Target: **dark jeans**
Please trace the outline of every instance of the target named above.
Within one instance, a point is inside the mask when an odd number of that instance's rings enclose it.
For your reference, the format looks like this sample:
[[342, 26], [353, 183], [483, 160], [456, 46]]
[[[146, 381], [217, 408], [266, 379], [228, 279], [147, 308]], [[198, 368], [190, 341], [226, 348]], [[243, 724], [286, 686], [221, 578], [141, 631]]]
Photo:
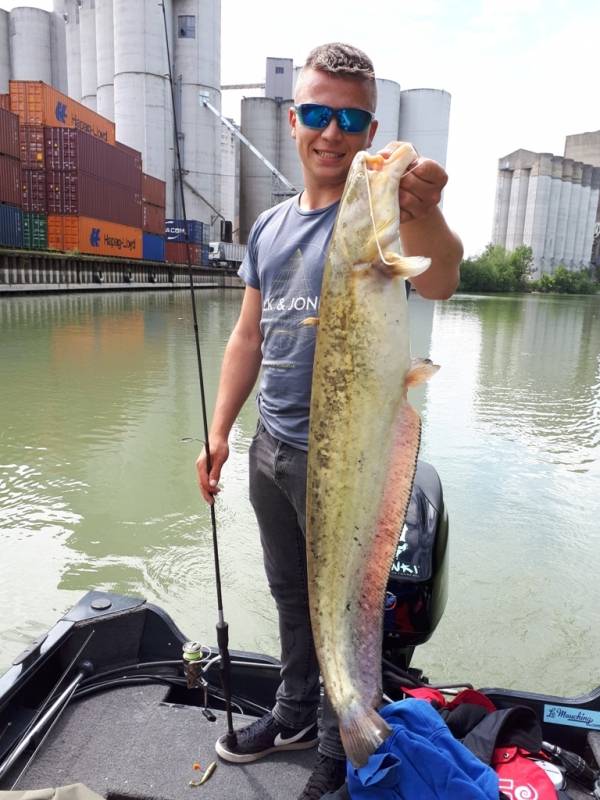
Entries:
[[[281, 649], [281, 683], [277, 691], [273, 716], [286, 727], [300, 729], [316, 720], [320, 694], [319, 669], [314, 646], [309, 615], [305, 542], [307, 453], [284, 443], [270, 435], [260, 421], [249, 451], [250, 471], [250, 498], [259, 526], [266, 573], [271, 592], [278, 608]], [[336, 715], [325, 695], [323, 703], [319, 749], [323, 754], [336, 758], [346, 758], [339, 735]]]

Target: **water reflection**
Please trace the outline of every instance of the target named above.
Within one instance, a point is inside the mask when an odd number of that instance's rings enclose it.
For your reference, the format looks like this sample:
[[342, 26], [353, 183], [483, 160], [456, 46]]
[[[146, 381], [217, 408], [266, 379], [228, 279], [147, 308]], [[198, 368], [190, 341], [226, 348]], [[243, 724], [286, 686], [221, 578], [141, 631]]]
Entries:
[[[0, 396], [0, 533], [2, 537], [2, 579], [0, 583], [0, 666], [6, 664], [20, 646], [49, 626], [90, 587], [145, 596], [167, 608], [186, 633], [213, 641], [216, 617], [210, 518], [195, 486], [194, 463], [202, 436], [200, 397], [190, 305], [186, 292], [167, 292], [24, 297], [0, 300], [0, 334], [3, 386]], [[565, 684], [564, 665], [574, 658], [582, 688], [588, 688], [600, 642], [598, 598], [600, 490], [600, 298], [456, 298], [446, 304], [410, 299], [413, 354], [432, 357], [443, 369], [411, 398], [424, 417], [423, 454], [441, 473], [451, 517], [451, 582], [449, 606], [441, 626], [418, 659], [436, 677], [560, 690]], [[217, 511], [225, 607], [234, 646], [278, 654], [276, 615], [263, 572], [260, 544], [247, 495], [247, 449], [257, 421], [253, 397], [246, 403], [234, 428]], [[199, 322], [207, 401], [212, 410], [223, 349], [241, 307], [239, 291], [199, 291]]]

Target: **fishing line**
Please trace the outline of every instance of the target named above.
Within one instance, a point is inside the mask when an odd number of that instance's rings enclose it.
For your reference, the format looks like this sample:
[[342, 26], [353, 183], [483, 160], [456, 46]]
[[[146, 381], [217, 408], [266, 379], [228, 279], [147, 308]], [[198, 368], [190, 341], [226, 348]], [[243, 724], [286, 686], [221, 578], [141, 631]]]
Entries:
[[[194, 286], [190, 242], [185, 203], [183, 169], [182, 169], [174, 85], [171, 63], [166, 12], [164, 0], [161, 0], [166, 49], [168, 71], [173, 117], [173, 124], [182, 214], [183, 218], [193, 322], [201, 401], [207, 473], [211, 473], [212, 461], [209, 444], [208, 426], [202, 362]], [[214, 501], [210, 506], [218, 618], [216, 627], [218, 648], [221, 655], [221, 678], [225, 700], [228, 730], [227, 735], [227, 746], [235, 746], [236, 736], [233, 727], [231, 704], [231, 686], [230, 682], [231, 670], [228, 642], [228, 624], [224, 619], [215, 507]]]

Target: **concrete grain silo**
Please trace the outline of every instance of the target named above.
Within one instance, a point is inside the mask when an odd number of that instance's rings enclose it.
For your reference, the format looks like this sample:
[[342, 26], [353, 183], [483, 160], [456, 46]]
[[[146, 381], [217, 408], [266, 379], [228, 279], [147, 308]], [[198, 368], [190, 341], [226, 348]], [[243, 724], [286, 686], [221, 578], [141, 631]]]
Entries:
[[[274, 191], [279, 191], [281, 185], [262, 161], [243, 145], [240, 152], [240, 241], [245, 243], [252, 225], [260, 213], [275, 204]], [[279, 103], [272, 98], [244, 98], [241, 104], [241, 131], [267, 160], [277, 166], [279, 145], [281, 113]]]
[[[142, 152], [144, 171], [167, 182], [167, 215], [173, 214], [173, 134], [170, 91], [163, 19], [160, 6], [141, 0], [114, 0], [114, 55], [115, 65], [114, 88], [114, 106], [117, 140]], [[171, 4], [166, 0], [167, 18], [171, 19]]]
[[9, 17], [9, 39], [11, 79], [41, 81], [52, 84], [52, 61], [51, 44], [52, 40], [51, 13], [37, 8], [19, 7], [12, 10]]
[[400, 112], [399, 139], [413, 144], [421, 156], [433, 159], [445, 167], [446, 163], [449, 129], [449, 120], [451, 100], [451, 95], [443, 90], [423, 88], [400, 91]]
[[81, 67], [81, 102], [90, 109], [96, 111], [97, 73], [96, 42], [96, 21], [95, 0], [81, 0], [79, 16]]
[[60, 91], [66, 94], [68, 93], [66, 53], [66, 35], [64, 15], [64, 0], [54, 0], [51, 16], [51, 43], [52, 65], [52, 85]]
[[173, 0], [174, 42], [173, 55], [174, 73], [177, 89], [179, 114], [180, 144], [183, 166], [186, 172], [184, 181], [186, 208], [189, 217], [209, 223], [215, 219], [214, 211], [220, 199], [220, 158], [221, 122], [201, 102], [201, 95], [205, 95], [212, 106], [219, 110], [221, 106], [220, 81], [220, 0]]
[[9, 12], [0, 8], [0, 93], [4, 94], [8, 92], [9, 88], [10, 72], [10, 61], [9, 32]]
[[378, 128], [371, 147], [370, 151], [375, 152], [392, 141], [398, 140], [399, 133], [400, 101], [401, 94], [400, 85], [395, 81], [383, 79], [377, 79], [377, 104], [375, 116], [378, 121]]
[[231, 221], [234, 234], [234, 240], [238, 242], [239, 216], [239, 176], [240, 140], [223, 124], [221, 130], [221, 162], [220, 201], [218, 206], [224, 218]]
[[79, 5], [78, 0], [65, 0], [65, 11], [66, 19], [65, 30], [67, 54], [66, 55], [68, 96], [80, 102], [82, 95], [80, 27], [79, 20]]
[[544, 272], [552, 274], [554, 270], [554, 261], [555, 243], [562, 182], [562, 157], [558, 156], [553, 156], [551, 160], [551, 182], [548, 215], [542, 258]]
[[600, 171], [600, 167], [594, 166], [592, 171], [590, 201], [588, 223], [584, 248], [585, 253], [591, 254], [591, 260], [594, 265], [600, 266]]
[[530, 172], [522, 239], [522, 243], [531, 247], [534, 255], [533, 266], [533, 277], [539, 278], [543, 268], [542, 260], [543, 256], [550, 205], [552, 178], [552, 153], [540, 153], [535, 159]]
[[563, 258], [564, 265], [569, 268], [573, 267], [575, 244], [575, 238], [581, 203], [581, 189], [583, 165], [581, 162], [574, 162], [572, 180], [572, 185], [565, 241], [565, 250]]
[[591, 164], [584, 164], [582, 169], [581, 188], [581, 199], [580, 206], [576, 222], [576, 230], [574, 242], [574, 251], [572, 263], [573, 269], [578, 270], [588, 266], [589, 262], [589, 254], [584, 254], [584, 247], [587, 231], [591, 191], [591, 180], [593, 168]]
[[564, 264], [564, 260], [566, 251], [567, 229], [572, 188], [573, 169], [575, 162], [571, 159], [563, 159], [562, 170], [562, 179], [557, 220], [557, 224], [554, 254], [554, 267]]
[[96, 22], [95, 26], [96, 40], [95, 44], [97, 77], [96, 98], [96, 109], [98, 113], [109, 119], [114, 120], [114, 75], [115, 71], [114, 48], [113, 0], [96, 0]]
[[492, 233], [492, 241], [496, 244], [505, 246], [506, 242], [512, 178], [512, 171], [509, 167], [509, 161], [499, 165], [497, 181], [494, 212], [494, 217]]

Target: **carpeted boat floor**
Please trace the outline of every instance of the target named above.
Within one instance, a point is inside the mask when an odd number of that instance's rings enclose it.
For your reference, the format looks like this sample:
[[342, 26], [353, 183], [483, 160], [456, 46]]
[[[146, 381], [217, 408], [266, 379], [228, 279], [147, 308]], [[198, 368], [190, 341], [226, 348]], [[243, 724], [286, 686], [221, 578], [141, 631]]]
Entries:
[[[163, 703], [167, 691], [161, 685], [118, 689], [96, 695], [75, 703], [65, 711], [16, 788], [27, 789], [61, 786], [81, 782], [108, 800], [226, 800], [295, 800], [302, 790], [316, 756], [315, 750], [291, 751], [274, 754], [252, 764], [235, 765], [220, 761], [214, 750], [215, 740], [227, 730], [224, 712], [215, 712], [217, 719], [213, 724], [204, 717], [200, 708]], [[202, 787], [189, 787], [190, 780], [197, 780], [199, 775], [192, 767], [198, 761], [203, 769], [212, 761], [219, 762], [213, 775]], [[240, 715], [234, 715], [234, 727], [241, 727], [251, 719]]]

